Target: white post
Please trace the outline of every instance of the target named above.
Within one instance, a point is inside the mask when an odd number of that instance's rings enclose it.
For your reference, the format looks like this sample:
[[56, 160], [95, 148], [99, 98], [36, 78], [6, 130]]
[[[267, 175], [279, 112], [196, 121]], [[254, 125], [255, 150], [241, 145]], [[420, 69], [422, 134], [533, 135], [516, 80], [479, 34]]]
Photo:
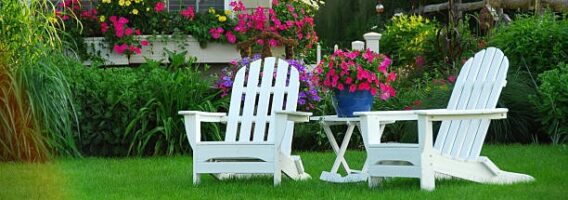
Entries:
[[382, 35], [378, 33], [374, 32], [370, 32], [363, 35], [363, 36], [366, 41], [367, 48], [374, 52], [379, 53], [379, 42]]
[[361, 41], [355, 41], [353, 42], [352, 43], [352, 50], [363, 50], [365, 45], [365, 43]]
[[319, 64], [321, 60], [321, 46], [318, 42], [317, 45], [317, 52], [316, 50], [317, 56], [316, 54], [317, 63], [315, 64]]

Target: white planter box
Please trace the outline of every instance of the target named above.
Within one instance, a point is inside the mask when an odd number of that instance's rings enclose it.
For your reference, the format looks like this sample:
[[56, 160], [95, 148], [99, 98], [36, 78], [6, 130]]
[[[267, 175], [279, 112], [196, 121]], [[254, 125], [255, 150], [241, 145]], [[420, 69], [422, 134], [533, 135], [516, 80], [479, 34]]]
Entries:
[[[197, 40], [190, 35], [185, 38], [179, 39], [177, 38], [173, 40], [171, 35], [150, 36], [144, 35], [140, 38], [150, 41], [150, 45], [142, 47], [142, 53], [138, 55], [133, 55], [129, 58], [125, 55], [120, 55], [113, 52], [111, 47], [109, 48], [103, 37], [93, 37], [85, 38], [84, 40], [87, 46], [88, 53], [94, 55], [99, 55], [104, 61], [104, 65], [125, 65], [139, 63], [145, 63], [146, 59], [150, 59], [163, 62], [161, 63], [168, 63], [168, 55], [166, 50], [179, 53], [185, 51], [187, 52], [185, 57], [197, 57], [197, 63], [228, 63], [236, 59], [240, 59], [240, 55], [234, 44], [208, 42], [207, 47], [205, 48], [201, 48]], [[279, 57], [284, 57], [284, 48], [280, 47], [273, 50], [273, 55]], [[90, 64], [90, 61], [86, 61], [85, 64]]]

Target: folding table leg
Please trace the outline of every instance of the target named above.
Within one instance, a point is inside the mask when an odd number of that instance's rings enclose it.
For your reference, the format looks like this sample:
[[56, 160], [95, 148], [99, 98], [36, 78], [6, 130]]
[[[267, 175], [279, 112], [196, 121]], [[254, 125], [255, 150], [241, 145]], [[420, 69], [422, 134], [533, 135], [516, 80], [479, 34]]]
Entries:
[[[340, 163], [341, 163], [346, 160], [345, 159], [344, 156], [346, 151], [354, 129], [355, 128], [355, 124], [352, 124], [350, 123], [347, 130], [342, 142], [341, 147], [339, 150], [339, 152], [332, 168], [331, 172], [337, 172], [339, 168]], [[349, 174], [351, 170], [347, 167], [344, 166], [348, 174]]]
[[[332, 147], [332, 148], [337, 156], [338, 154], [339, 156], [340, 148], [337, 143], [329, 126], [330, 125], [324, 124], [323, 125], [324, 131], [329, 140]], [[343, 157], [340, 161], [344, 168], [346, 169], [346, 173], [351, 173], [350, 167], [348, 165], [345, 159]], [[330, 171], [333, 173], [337, 173], [338, 170], [336, 168], [335, 172], [334, 170]], [[334, 164], [335, 166], [335, 163]]]

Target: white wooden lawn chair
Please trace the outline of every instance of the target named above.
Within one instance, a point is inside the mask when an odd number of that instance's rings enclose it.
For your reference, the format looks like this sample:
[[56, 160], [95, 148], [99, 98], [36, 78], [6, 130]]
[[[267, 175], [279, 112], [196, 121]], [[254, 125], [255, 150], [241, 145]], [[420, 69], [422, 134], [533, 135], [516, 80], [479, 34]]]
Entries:
[[[506, 118], [507, 108], [495, 108], [502, 89], [506, 84], [506, 78], [509, 62], [501, 50], [491, 47], [479, 52], [467, 61], [461, 70], [446, 109], [403, 111], [389, 111], [363, 112], [357, 113], [361, 118], [361, 127], [364, 143], [367, 153], [366, 164], [368, 168], [369, 180], [369, 188], [379, 184], [379, 177], [411, 177], [420, 178], [421, 189], [430, 190], [435, 189], [435, 177], [442, 178], [455, 177], [481, 183], [506, 184], [535, 180], [530, 176], [501, 170], [490, 160], [480, 154], [489, 125], [491, 119], [501, 119]], [[418, 120], [419, 144], [395, 143], [381, 143], [380, 140], [382, 131], [378, 129], [381, 122], [395, 120]], [[433, 140], [432, 121], [441, 121], [441, 126], [434, 145]]]
[[[296, 112], [298, 94], [299, 90], [299, 75], [296, 69], [283, 60], [269, 57], [262, 60], [258, 60], [250, 64], [249, 71], [243, 66], [237, 73], [233, 85], [228, 116], [224, 113], [211, 113], [196, 111], [182, 111], [178, 113], [184, 116], [186, 131], [189, 142], [193, 150], [193, 183], [198, 184], [200, 180], [200, 174], [206, 173], [215, 174], [227, 173], [242, 174], [274, 174], [274, 185], [278, 185], [281, 180], [281, 170], [295, 180], [305, 179], [310, 177], [304, 170], [299, 156], [291, 156], [291, 150], [294, 122], [308, 122], [311, 113], [301, 112]], [[227, 122], [227, 127], [224, 141], [201, 141], [200, 122]]]

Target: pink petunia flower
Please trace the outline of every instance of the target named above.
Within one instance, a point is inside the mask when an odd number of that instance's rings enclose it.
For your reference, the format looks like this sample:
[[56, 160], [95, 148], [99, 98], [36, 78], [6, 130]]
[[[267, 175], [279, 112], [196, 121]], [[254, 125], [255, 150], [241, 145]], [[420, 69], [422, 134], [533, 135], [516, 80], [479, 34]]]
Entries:
[[107, 24], [108, 23], [102, 23], [100, 24], [101, 30], [102, 33], [106, 33], [107, 32], [109, 28]]
[[187, 19], [193, 20], [193, 19], [195, 16], [195, 12], [193, 6], [190, 6], [188, 7], [184, 10], [180, 11], [181, 15], [185, 17]]
[[221, 27], [216, 27], [218, 28], [211, 28], [209, 31], [211, 35], [212, 38], [215, 39], [219, 39], [224, 31], [225, 30]]
[[141, 54], [141, 49], [138, 47], [134, 45], [131, 45], [129, 48], [130, 52], [133, 52], [138, 55], [139, 54]]
[[456, 79], [456, 76], [454, 75], [449, 75], [451, 76], [447, 76], [449, 77], [447, 78], [450, 83], [455, 83]]
[[134, 31], [133, 30], [132, 28], [126, 28], [126, 30], [124, 32], [125, 35], [128, 36], [132, 35]]
[[118, 54], [123, 54], [125, 51], [126, 50], [129, 48], [127, 44], [123, 44], [121, 45], [115, 44], [113, 48], [114, 51]]
[[156, 12], [160, 12], [164, 10], [165, 8], [165, 3], [161, 2], [157, 2], [154, 7], [154, 9]]
[[122, 24], [123, 25], [128, 23], [129, 21], [127, 18], [123, 17], [119, 17], [118, 22], [118, 24]]
[[390, 82], [395, 81], [396, 79], [396, 73], [394, 72], [390, 72], [392, 73], [388, 73], [387, 77], [387, 81]]
[[236, 37], [231, 31], [227, 31], [226, 33], [226, 37], [229, 42], [229, 43], [233, 44], [236, 43]]
[[146, 40], [143, 40], [139, 43], [143, 46], [148, 46], [149, 44], [150, 43]]
[[270, 39], [269, 41], [269, 45], [273, 47], [276, 47], [278, 45], [278, 41], [274, 39]]

